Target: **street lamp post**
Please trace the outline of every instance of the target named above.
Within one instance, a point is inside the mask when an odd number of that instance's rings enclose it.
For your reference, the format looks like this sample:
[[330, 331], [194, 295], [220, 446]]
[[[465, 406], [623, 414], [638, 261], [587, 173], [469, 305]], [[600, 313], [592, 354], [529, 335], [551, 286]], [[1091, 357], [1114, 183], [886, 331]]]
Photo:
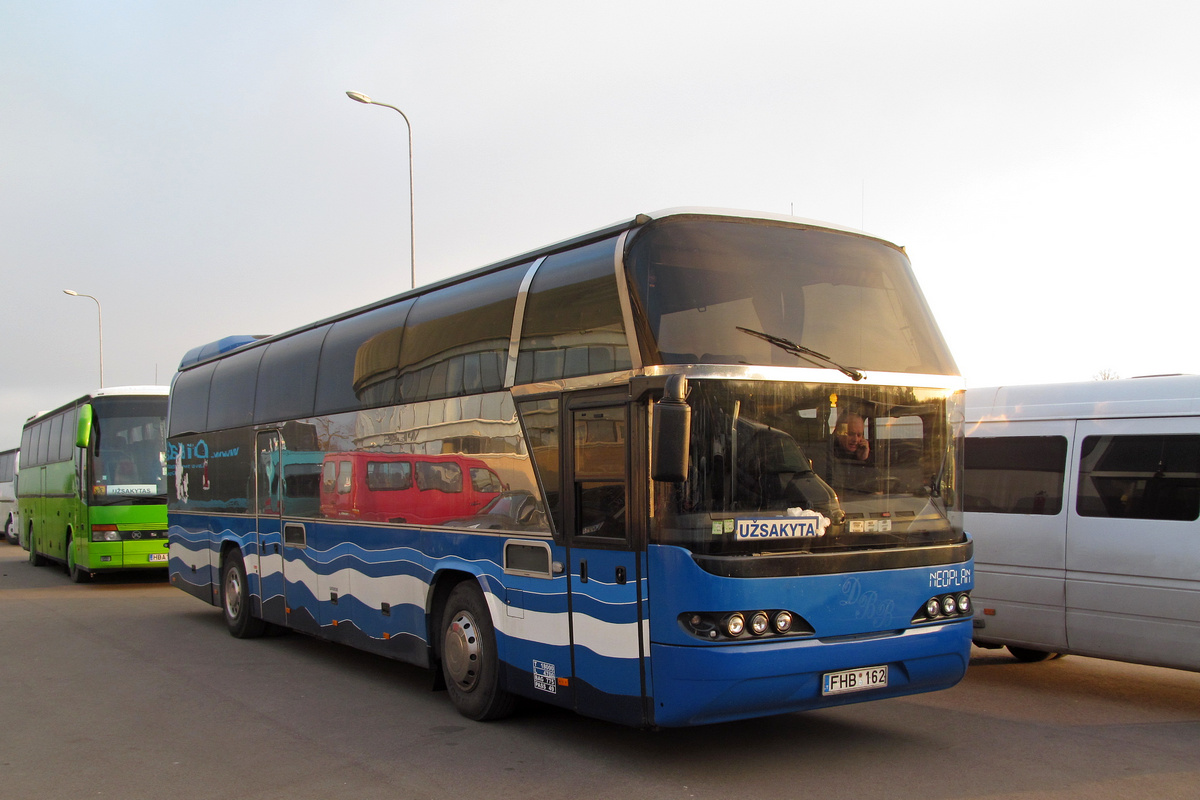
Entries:
[[104, 388], [103, 336], [102, 309], [98, 299], [93, 296], [76, 292], [72, 290], [63, 290], [65, 294], [78, 297], [85, 297], [91, 299], [96, 303], [98, 311], [99, 337], [100, 377], [100, 388]]
[[410, 254], [411, 286], [415, 289], [415, 237], [413, 188], [412, 128], [409, 120], [402, 110], [395, 106], [373, 100], [368, 96], [362, 93], [353, 91], [346, 91], [347, 96], [360, 103], [385, 107], [394, 110], [401, 115], [405, 122], [408, 132], [408, 143], [410, 198]]

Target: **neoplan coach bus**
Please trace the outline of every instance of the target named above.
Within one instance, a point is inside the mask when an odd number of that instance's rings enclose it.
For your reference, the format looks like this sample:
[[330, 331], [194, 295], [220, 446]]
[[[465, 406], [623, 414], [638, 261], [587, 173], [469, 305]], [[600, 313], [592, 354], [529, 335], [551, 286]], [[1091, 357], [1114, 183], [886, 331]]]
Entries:
[[977, 545], [976, 641], [986, 647], [1006, 646], [1021, 661], [1036, 661], [1067, 653], [1200, 671], [1200, 376], [1182, 376], [1082, 383], [983, 388], [967, 390], [968, 435], [966, 440], [965, 515]]
[[[801, 220], [699, 210], [646, 215], [272, 337], [188, 357], [173, 380], [169, 427], [171, 581], [222, 610], [231, 633], [244, 638], [281, 626], [436, 669], [459, 712], [475, 720], [500, 717], [522, 696], [636, 726], [678, 726], [780, 713], [946, 688], [961, 679], [967, 666], [971, 631], [972, 545], [962, 528], [959, 501], [962, 381], [900, 248], [865, 234]], [[384, 520], [345, 510], [326, 517], [319, 485], [287, 467], [294, 453], [376, 453], [376, 486], [410, 485], [386, 455], [422, 456], [431, 469], [481, 462], [505, 493], [473, 516], [445, 519], [428, 510], [468, 484], [447, 474], [405, 491]]]

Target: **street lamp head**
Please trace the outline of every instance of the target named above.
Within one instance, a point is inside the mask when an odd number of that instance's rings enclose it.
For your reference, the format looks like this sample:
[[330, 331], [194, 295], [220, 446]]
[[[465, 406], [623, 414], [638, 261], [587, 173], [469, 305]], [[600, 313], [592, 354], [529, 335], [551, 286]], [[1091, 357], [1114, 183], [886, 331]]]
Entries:
[[373, 104], [374, 101], [368, 96], [362, 93], [353, 91], [347, 91], [346, 93], [348, 97], [358, 102], [366, 104]]
[[73, 296], [79, 296], [78, 293], [72, 290], [63, 290], [64, 294], [70, 295]]

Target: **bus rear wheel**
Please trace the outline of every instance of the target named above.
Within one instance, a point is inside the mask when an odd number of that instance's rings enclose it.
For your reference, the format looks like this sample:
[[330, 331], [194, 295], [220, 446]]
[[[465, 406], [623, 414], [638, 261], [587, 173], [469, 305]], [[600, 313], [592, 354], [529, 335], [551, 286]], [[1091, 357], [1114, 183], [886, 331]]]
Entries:
[[236, 638], [253, 638], [262, 636], [266, 629], [266, 623], [261, 619], [253, 616], [251, 612], [251, 602], [243, 559], [239, 551], [233, 550], [223, 559], [221, 571], [221, 585], [222, 607], [229, 632]]
[[29, 544], [29, 562], [32, 566], [37, 567], [45, 566], [48, 563], [44, 556], [37, 551], [37, 547], [32, 527], [29, 528], [27, 540]]
[[441, 667], [447, 690], [455, 707], [463, 716], [479, 721], [497, 719], [512, 713], [517, 699], [500, 687], [499, 670], [495, 634], [486, 603], [480, 590], [470, 581], [464, 581], [452, 590], [443, 611], [441, 625]]

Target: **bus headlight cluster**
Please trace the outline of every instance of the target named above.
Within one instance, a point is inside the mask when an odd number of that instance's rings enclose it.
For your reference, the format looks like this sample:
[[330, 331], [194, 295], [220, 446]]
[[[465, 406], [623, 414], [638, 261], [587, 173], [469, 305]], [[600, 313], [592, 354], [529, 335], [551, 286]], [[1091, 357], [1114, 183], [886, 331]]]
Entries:
[[121, 537], [116, 525], [92, 525], [92, 541], [99, 542], [110, 541], [120, 541]]
[[916, 622], [940, 619], [949, 619], [967, 616], [972, 614], [972, 605], [969, 593], [961, 592], [932, 597], [927, 600], [922, 611], [915, 615], [913, 621]]
[[748, 639], [789, 635], [805, 635], [813, 633], [813, 629], [798, 616], [789, 611], [776, 609], [719, 613], [691, 612], [679, 615], [680, 622], [691, 635], [710, 640]]

